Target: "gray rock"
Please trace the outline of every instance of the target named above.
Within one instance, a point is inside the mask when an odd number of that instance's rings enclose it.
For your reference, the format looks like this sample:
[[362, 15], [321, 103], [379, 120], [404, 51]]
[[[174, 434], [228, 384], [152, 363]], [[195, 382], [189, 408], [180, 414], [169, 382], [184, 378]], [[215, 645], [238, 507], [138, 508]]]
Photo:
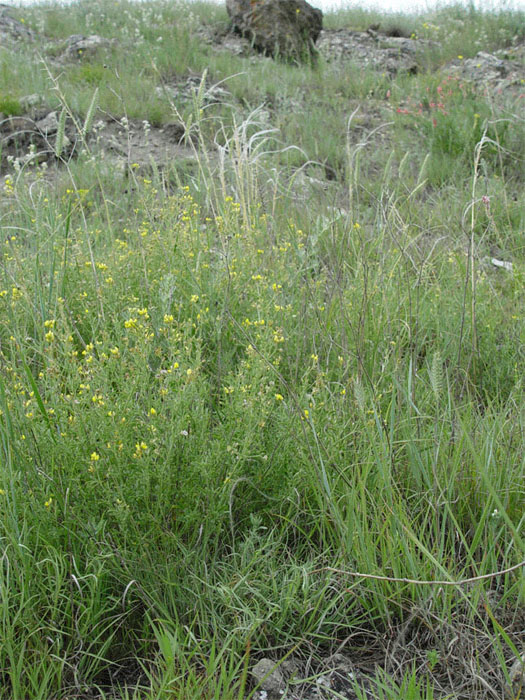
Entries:
[[[250, 56], [255, 57], [252, 45], [249, 40], [238, 34], [227, 31], [218, 30], [207, 25], [203, 25], [197, 29], [195, 33], [198, 38], [208, 44], [214, 47], [215, 51], [225, 52], [240, 56]], [[262, 58], [261, 54], [255, 54], [260, 58]]]
[[272, 696], [280, 697], [286, 688], [286, 683], [283, 675], [278, 665], [270, 659], [263, 658], [254, 666], [251, 672], [255, 680], [260, 686], [265, 691]]
[[43, 134], [46, 136], [57, 132], [59, 120], [58, 115], [56, 111], [51, 111], [46, 116], [35, 123], [36, 128]]
[[41, 105], [44, 101], [43, 96], [35, 93], [33, 94], [27, 95], [20, 98], [19, 102], [21, 107], [24, 112], [26, 112], [33, 108]]
[[8, 42], [29, 41], [35, 41], [35, 32], [29, 28], [22, 22], [11, 16], [10, 12], [13, 8], [2, 4], [0, 7], [0, 42], [3, 44]]
[[227, 51], [235, 55], [242, 56], [249, 55], [251, 47], [249, 41], [239, 36], [231, 35], [223, 40], [222, 47]]
[[499, 259], [492, 257], [490, 261], [492, 265], [498, 268], [511, 272], [513, 271], [513, 263], [511, 262], [499, 260]]
[[[59, 122], [59, 117], [57, 111], [51, 111], [44, 118], [36, 122], [35, 125], [36, 129], [43, 135], [48, 145], [54, 145], [49, 143], [49, 137], [57, 133]], [[64, 134], [62, 144], [63, 150], [67, 150], [71, 144], [71, 140], [65, 132]]]
[[[356, 668], [350, 659], [339, 652], [317, 663], [313, 668], [309, 661], [300, 671], [298, 662], [291, 658], [276, 662], [266, 658], [261, 660], [252, 670], [252, 675], [255, 681], [260, 684], [259, 689], [253, 694], [254, 700], [331, 700], [336, 697], [346, 700], [372, 700], [377, 698], [377, 693], [373, 689], [373, 683]], [[356, 684], [360, 690], [356, 692]], [[293, 679], [293, 683], [288, 682]]]
[[518, 51], [511, 55], [519, 60], [509, 60], [481, 51], [473, 58], [462, 60], [457, 59], [447, 65], [446, 69], [449, 74], [468, 80], [477, 88], [490, 92], [493, 96], [504, 95], [514, 95], [518, 100], [523, 90], [523, 83], [525, 79], [525, 67]]
[[418, 46], [417, 40], [403, 37], [384, 37], [378, 36], [378, 40], [379, 48], [386, 49], [393, 49], [400, 53], [403, 53], [415, 56]]
[[362, 32], [344, 29], [322, 31], [317, 44], [318, 51], [326, 61], [346, 61], [363, 68], [371, 68], [394, 75], [400, 72], [416, 73], [418, 69], [416, 56], [418, 48], [422, 45], [421, 41], [400, 37], [388, 37], [373, 31]]
[[65, 60], [90, 58], [97, 54], [100, 50], [107, 50], [113, 46], [115, 42], [99, 36], [95, 35], [86, 36], [82, 35], [72, 35], [66, 39], [65, 45], [66, 47], [61, 55], [61, 59]]
[[507, 690], [507, 696], [513, 700], [525, 700], [525, 652], [520, 658], [516, 659], [511, 668], [509, 674], [510, 680], [510, 684]]
[[287, 686], [287, 681], [298, 672], [298, 668], [295, 662], [291, 659], [287, 659], [281, 662], [275, 662], [267, 658], [263, 658], [255, 665], [251, 671], [254, 680], [259, 684], [262, 691], [267, 694], [269, 700], [276, 698], [282, 699]]
[[314, 46], [322, 29], [322, 12], [314, 8], [303, 0], [226, 0], [226, 7], [235, 31], [252, 42], [255, 48], [265, 54], [300, 61], [314, 57], [316, 54]]

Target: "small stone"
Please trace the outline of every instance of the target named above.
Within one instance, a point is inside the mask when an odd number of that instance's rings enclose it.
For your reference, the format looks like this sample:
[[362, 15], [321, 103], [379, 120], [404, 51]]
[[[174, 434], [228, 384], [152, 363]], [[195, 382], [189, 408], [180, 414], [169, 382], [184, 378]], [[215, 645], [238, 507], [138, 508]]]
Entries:
[[510, 684], [507, 690], [507, 695], [510, 700], [525, 700], [525, 653], [514, 662], [509, 672]]
[[491, 257], [491, 264], [496, 267], [499, 268], [504, 269], [510, 272], [512, 272], [513, 268], [513, 266], [512, 262], [504, 261], [498, 259], [493, 257], [492, 259]]
[[43, 101], [43, 96], [36, 93], [19, 98], [19, 102], [22, 110], [27, 111], [34, 107], [41, 105]]
[[253, 677], [263, 690], [267, 692], [270, 698], [281, 698], [286, 687], [286, 683], [282, 672], [280, 668], [279, 664], [267, 658], [263, 658], [253, 667], [251, 672]]
[[65, 43], [66, 47], [61, 57], [63, 59], [80, 59], [91, 58], [102, 49], [109, 49], [115, 42], [99, 36], [100, 35], [93, 35], [87, 36], [76, 34], [67, 38]]
[[57, 132], [59, 122], [56, 111], [52, 111], [47, 114], [44, 118], [36, 122], [36, 126], [39, 131], [46, 136]]

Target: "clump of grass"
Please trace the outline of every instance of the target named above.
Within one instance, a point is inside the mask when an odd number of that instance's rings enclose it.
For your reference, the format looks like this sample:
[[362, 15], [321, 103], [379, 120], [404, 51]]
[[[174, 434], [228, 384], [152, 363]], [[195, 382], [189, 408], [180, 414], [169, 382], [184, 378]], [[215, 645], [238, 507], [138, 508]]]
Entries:
[[524, 142], [520, 132], [510, 128], [512, 121], [495, 113], [493, 106], [474, 89], [459, 78], [450, 75], [442, 77], [438, 84], [424, 79], [417, 95], [406, 100], [397, 109], [398, 123], [410, 129], [411, 134], [417, 131], [429, 152], [430, 157], [426, 172], [432, 184], [443, 185], [450, 178], [459, 176], [458, 167], [468, 174], [477, 145], [483, 144], [483, 159], [485, 171], [494, 170], [504, 170], [501, 174], [510, 180], [516, 175], [516, 167], [521, 167], [522, 158], [520, 154], [524, 152]]
[[7, 116], [17, 116], [22, 114], [22, 108], [20, 103], [18, 99], [8, 96], [4, 96], [0, 95], [0, 112]]

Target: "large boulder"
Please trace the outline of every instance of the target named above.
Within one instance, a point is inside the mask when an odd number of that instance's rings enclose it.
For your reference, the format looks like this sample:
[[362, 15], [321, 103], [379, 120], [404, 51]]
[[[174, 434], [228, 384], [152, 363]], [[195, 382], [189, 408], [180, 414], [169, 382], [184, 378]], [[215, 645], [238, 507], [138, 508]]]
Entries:
[[226, 8], [231, 19], [234, 30], [250, 40], [256, 49], [266, 54], [296, 61], [308, 60], [316, 56], [314, 45], [322, 29], [323, 13], [303, 0], [226, 0]]

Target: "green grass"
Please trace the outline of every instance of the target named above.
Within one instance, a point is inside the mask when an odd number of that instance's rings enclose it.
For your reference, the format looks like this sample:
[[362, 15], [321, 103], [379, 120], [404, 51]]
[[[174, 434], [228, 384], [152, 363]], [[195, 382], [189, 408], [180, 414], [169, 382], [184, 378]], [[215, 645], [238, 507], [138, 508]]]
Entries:
[[[378, 699], [490, 698], [502, 693], [520, 648], [525, 590], [521, 568], [499, 575], [525, 559], [523, 527], [524, 349], [523, 300], [524, 264], [523, 125], [517, 112], [486, 100], [481, 93], [434, 70], [390, 79], [379, 73], [323, 63], [301, 67], [216, 53], [194, 33], [203, 21], [220, 28], [227, 19], [223, 9], [195, 3], [190, 14], [174, 3], [96, 5], [85, 1], [66, 10], [55, 6], [20, 10], [29, 25], [51, 38], [15, 61], [6, 49], [0, 53], [3, 113], [16, 115], [20, 98], [35, 91], [83, 125], [105, 115], [148, 120], [153, 126], [182, 118], [196, 145], [197, 161], [189, 168], [132, 166], [122, 172], [99, 157], [95, 141], [85, 141], [77, 159], [64, 160], [58, 173], [1, 156], [0, 379], [0, 478], [2, 561], [0, 572], [0, 697], [15, 700], [74, 696], [238, 700], [255, 696], [248, 670], [261, 656], [323, 659], [338, 649], [366, 667]], [[428, 53], [426, 66], [439, 66], [456, 56], [465, 21], [472, 28], [465, 56], [508, 45], [519, 26], [514, 12], [485, 13], [454, 8], [429, 16], [398, 18], [408, 32], [437, 37], [441, 47]], [[67, 34], [97, 32], [120, 43], [104, 59], [59, 66], [51, 61]], [[197, 87], [191, 100], [172, 102], [153, 94], [152, 84], [181, 84], [206, 70], [207, 86], [220, 82], [231, 94], [227, 104], [205, 104]], [[366, 28], [377, 16], [356, 10], [328, 15], [325, 25]], [[514, 263], [512, 273], [491, 266], [492, 256]]]

